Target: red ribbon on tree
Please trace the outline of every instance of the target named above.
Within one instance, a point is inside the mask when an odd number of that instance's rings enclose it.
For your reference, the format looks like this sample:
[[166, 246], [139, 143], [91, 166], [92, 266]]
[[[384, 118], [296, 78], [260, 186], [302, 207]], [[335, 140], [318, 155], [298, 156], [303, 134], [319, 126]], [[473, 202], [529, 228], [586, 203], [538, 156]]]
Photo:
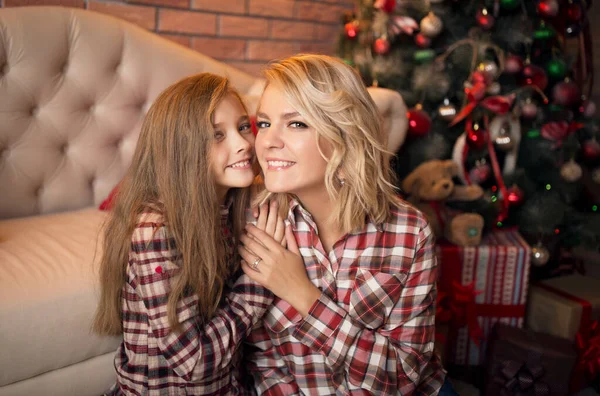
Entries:
[[584, 127], [584, 124], [576, 122], [569, 122], [562, 120], [564, 121], [555, 121], [549, 122], [543, 125], [540, 132], [541, 136], [548, 140], [554, 141], [555, 143], [553, 147], [554, 149], [559, 148], [562, 146], [564, 140], [579, 129]]
[[[487, 142], [488, 152], [494, 175], [503, 198], [501, 202], [502, 206], [501, 212], [498, 216], [497, 221], [503, 222], [508, 216], [509, 207], [510, 203], [508, 199], [508, 190], [504, 182], [502, 174], [494, 146], [493, 141], [487, 136], [484, 137]], [[466, 161], [469, 150], [469, 145], [465, 144], [463, 148], [462, 159], [463, 163]], [[484, 134], [489, 134], [489, 120], [487, 114], [484, 117]], [[471, 185], [471, 181], [468, 172], [465, 167], [464, 173], [464, 177], [467, 183]], [[472, 121], [469, 117], [466, 124], [467, 129], [472, 128]]]
[[504, 114], [508, 112], [512, 106], [516, 96], [514, 93], [507, 96], [498, 95], [494, 96], [484, 97], [487, 86], [486, 82], [482, 81], [478, 81], [471, 87], [464, 88], [467, 95], [468, 103], [455, 117], [449, 125], [454, 126], [463, 120], [479, 105], [492, 112], [498, 114]]
[[440, 323], [446, 323], [451, 322], [458, 327], [468, 326], [469, 332], [469, 336], [474, 343], [479, 346], [481, 341], [485, 337], [477, 319], [477, 307], [475, 299], [483, 291], [476, 291], [474, 281], [466, 285], [462, 285], [454, 280], [452, 283], [452, 293], [447, 293], [439, 292], [438, 299], [436, 318]]

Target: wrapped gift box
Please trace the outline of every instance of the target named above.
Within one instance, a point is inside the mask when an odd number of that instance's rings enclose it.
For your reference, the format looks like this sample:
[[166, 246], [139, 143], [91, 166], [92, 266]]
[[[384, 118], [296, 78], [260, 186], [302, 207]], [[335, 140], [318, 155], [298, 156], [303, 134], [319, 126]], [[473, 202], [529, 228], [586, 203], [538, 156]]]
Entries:
[[439, 293], [437, 323], [449, 322], [450, 326], [446, 343], [446, 363], [462, 366], [483, 366], [486, 355], [486, 341], [494, 325], [498, 322], [517, 327], [523, 327], [528, 289], [531, 249], [516, 230], [498, 230], [485, 235], [480, 246], [470, 247], [460, 247], [441, 241], [437, 247], [440, 275], [438, 286]]
[[600, 279], [581, 275], [572, 275], [563, 277], [549, 279], [532, 285], [530, 295], [527, 312], [527, 326], [533, 330], [564, 338], [576, 345], [579, 355], [579, 360], [571, 382], [571, 391], [577, 391], [590, 384], [596, 386], [600, 384], [599, 376], [600, 370], [600, 320]]
[[571, 275], [567, 276], [549, 279], [531, 285], [527, 311], [527, 327], [535, 331], [549, 334], [575, 341], [577, 333], [587, 326], [594, 320], [600, 319], [600, 279], [579, 275]]
[[572, 343], [565, 339], [499, 324], [495, 328], [490, 340], [489, 358], [486, 365], [486, 396], [507, 395], [568, 395], [570, 378], [577, 360], [577, 354]]

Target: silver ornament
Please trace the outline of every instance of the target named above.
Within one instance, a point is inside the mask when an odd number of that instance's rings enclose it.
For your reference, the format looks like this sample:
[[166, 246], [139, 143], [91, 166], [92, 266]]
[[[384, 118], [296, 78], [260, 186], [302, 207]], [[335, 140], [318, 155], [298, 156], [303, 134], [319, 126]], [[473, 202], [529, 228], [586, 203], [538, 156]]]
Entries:
[[572, 159], [562, 166], [560, 170], [560, 174], [563, 179], [568, 182], [576, 182], [581, 178], [582, 174], [582, 169], [580, 165], [576, 163], [573, 159]]
[[507, 122], [503, 122], [500, 127], [499, 134], [494, 139], [494, 143], [497, 148], [502, 151], [506, 152], [511, 151], [514, 147], [514, 142], [511, 135], [511, 125]]
[[441, 19], [432, 12], [428, 12], [430, 13], [420, 21], [420, 27], [421, 33], [427, 37], [432, 38], [438, 36], [441, 32], [443, 28], [443, 23]]
[[532, 249], [532, 256], [531, 261], [532, 265], [537, 267], [541, 267], [547, 264], [550, 259], [550, 254], [547, 248], [545, 248], [541, 243], [537, 243]]
[[590, 101], [589, 101], [585, 103], [584, 107], [584, 111], [583, 113], [585, 118], [591, 118], [595, 115], [596, 111], [596, 105], [594, 102]]
[[438, 109], [438, 113], [439, 117], [445, 121], [449, 122], [453, 120], [456, 116], [457, 112], [456, 106], [449, 101], [450, 100], [446, 98], [443, 103]]
[[501, 85], [497, 82], [494, 82], [488, 86], [486, 90], [487, 93], [491, 95], [497, 95], [500, 93], [501, 89]]
[[489, 76], [490, 80], [494, 80], [498, 75], [499, 70], [498, 66], [495, 62], [491, 61], [486, 61], [479, 64], [478, 69]]

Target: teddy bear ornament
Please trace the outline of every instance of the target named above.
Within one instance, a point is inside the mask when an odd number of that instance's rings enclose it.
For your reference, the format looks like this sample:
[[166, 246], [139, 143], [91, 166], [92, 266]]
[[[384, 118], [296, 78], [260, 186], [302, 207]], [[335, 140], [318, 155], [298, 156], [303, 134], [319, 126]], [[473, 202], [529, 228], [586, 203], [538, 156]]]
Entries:
[[480, 244], [484, 225], [484, 218], [479, 213], [461, 213], [447, 207], [445, 203], [451, 201], [474, 201], [483, 197], [483, 191], [479, 185], [464, 186], [455, 184], [452, 179], [459, 173], [459, 166], [452, 160], [431, 160], [423, 163], [411, 172], [402, 182], [402, 188], [408, 196], [408, 200], [425, 214], [437, 238], [443, 237], [452, 243], [461, 246], [475, 246]]

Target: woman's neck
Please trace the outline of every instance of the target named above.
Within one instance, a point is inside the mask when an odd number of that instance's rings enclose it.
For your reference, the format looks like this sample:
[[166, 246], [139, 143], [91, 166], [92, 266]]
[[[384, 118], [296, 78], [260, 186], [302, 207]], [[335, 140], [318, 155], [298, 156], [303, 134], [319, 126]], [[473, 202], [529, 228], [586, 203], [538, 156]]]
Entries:
[[332, 249], [334, 243], [339, 239], [340, 239], [343, 233], [337, 222], [333, 220], [331, 215], [333, 211], [333, 202], [324, 187], [322, 191], [298, 195], [298, 198], [304, 207], [311, 215], [317, 227], [321, 241], [327, 253]]

